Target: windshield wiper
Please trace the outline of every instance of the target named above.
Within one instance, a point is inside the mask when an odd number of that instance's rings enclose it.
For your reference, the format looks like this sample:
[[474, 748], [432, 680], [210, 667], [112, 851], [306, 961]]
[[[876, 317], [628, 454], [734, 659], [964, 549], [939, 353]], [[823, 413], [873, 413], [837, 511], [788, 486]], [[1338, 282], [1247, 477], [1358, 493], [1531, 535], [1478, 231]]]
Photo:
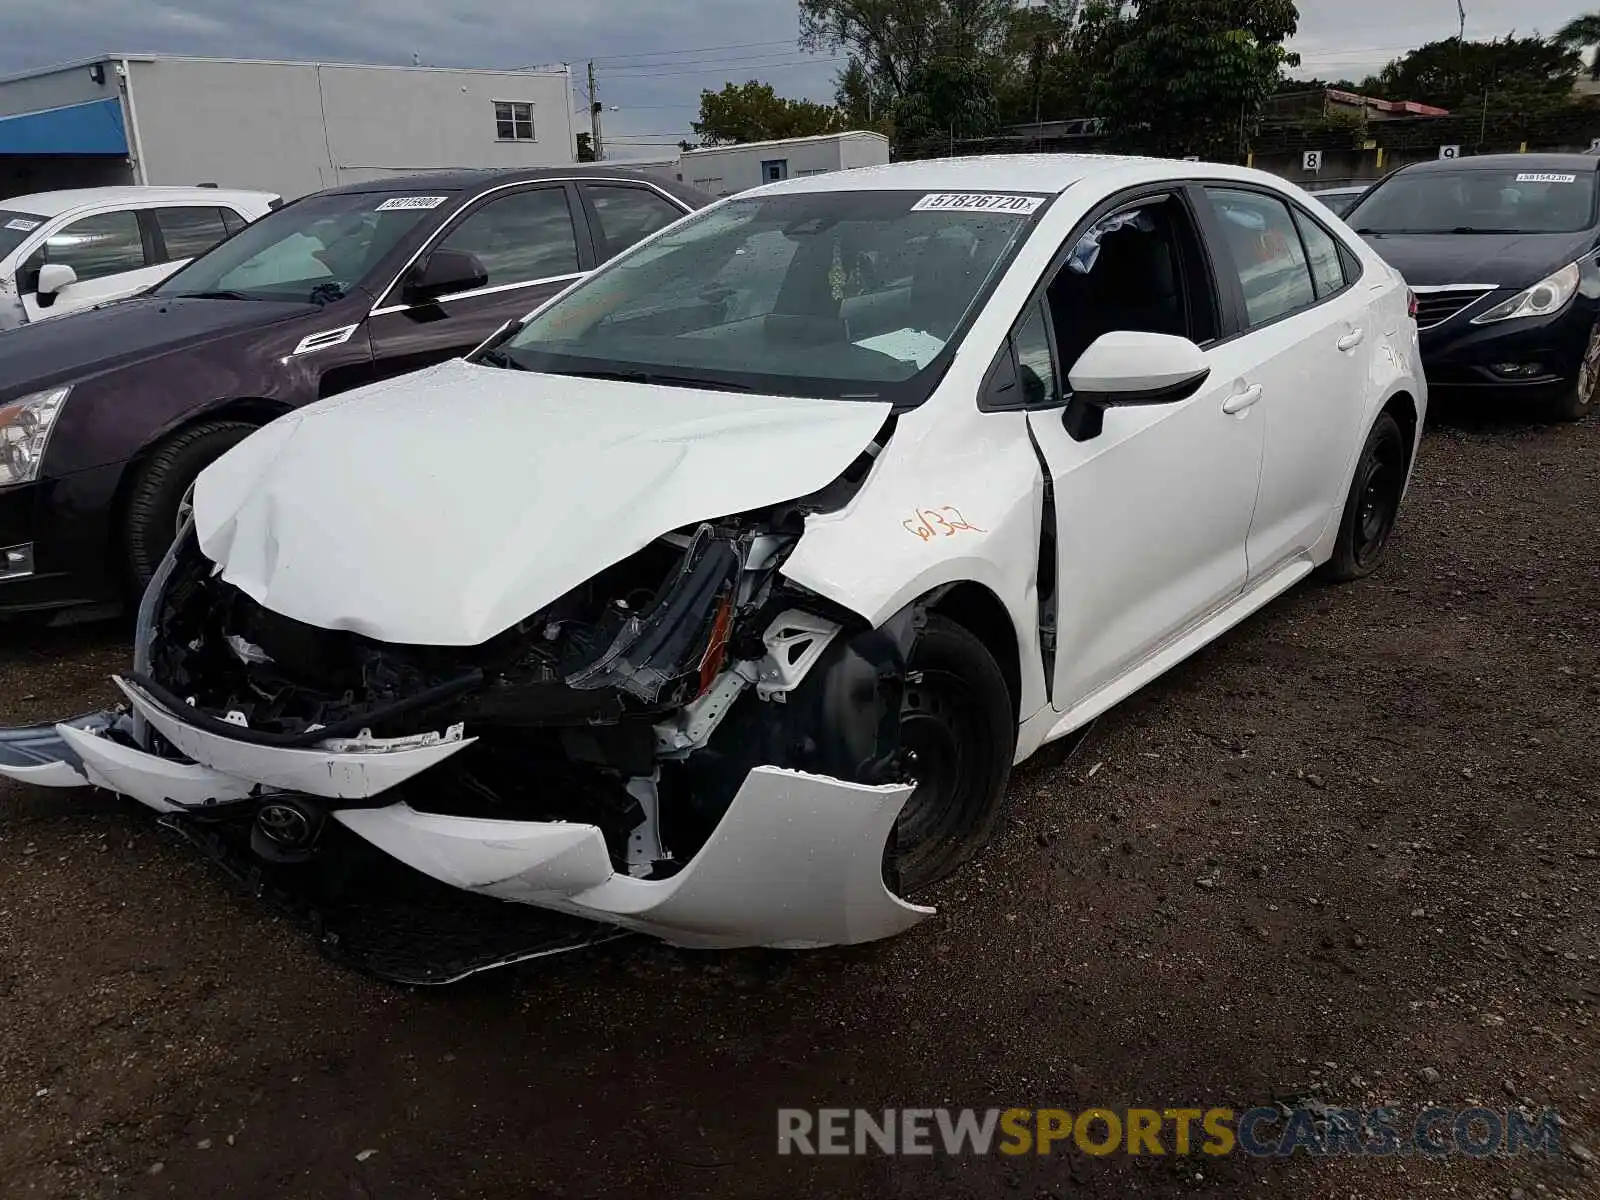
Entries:
[[510, 356], [507, 351], [499, 349], [492, 349], [483, 352], [478, 357], [476, 361], [499, 368], [523, 371], [530, 369]]
[[749, 393], [752, 389], [746, 385], [724, 382], [697, 377], [641, 371], [570, 368], [550, 371], [546, 373], [566, 376], [681, 387], [689, 387]]
[[170, 294], [165, 298], [190, 299], [214, 299], [247, 301], [259, 298], [235, 291], [218, 290]]

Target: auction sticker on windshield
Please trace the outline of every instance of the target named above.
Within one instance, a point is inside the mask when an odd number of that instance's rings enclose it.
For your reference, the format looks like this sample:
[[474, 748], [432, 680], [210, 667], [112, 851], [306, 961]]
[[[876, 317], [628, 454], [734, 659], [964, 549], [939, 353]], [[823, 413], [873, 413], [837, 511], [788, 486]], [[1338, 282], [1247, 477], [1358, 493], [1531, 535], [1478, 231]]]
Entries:
[[1024, 216], [1034, 212], [1045, 202], [1041, 196], [1011, 195], [986, 193], [966, 194], [936, 193], [923, 196], [912, 207], [912, 211], [998, 212]]
[[1535, 173], [1519, 173], [1516, 177], [1516, 183], [1574, 183], [1577, 179], [1576, 174], [1566, 173], [1556, 173], [1539, 172]]
[[394, 197], [386, 200], [377, 206], [375, 211], [382, 211], [428, 209], [436, 208], [447, 200], [448, 196], [438, 195], [432, 196], [408, 196]]
[[6, 222], [4, 229], [12, 231], [28, 232], [38, 228], [43, 221], [18, 218]]

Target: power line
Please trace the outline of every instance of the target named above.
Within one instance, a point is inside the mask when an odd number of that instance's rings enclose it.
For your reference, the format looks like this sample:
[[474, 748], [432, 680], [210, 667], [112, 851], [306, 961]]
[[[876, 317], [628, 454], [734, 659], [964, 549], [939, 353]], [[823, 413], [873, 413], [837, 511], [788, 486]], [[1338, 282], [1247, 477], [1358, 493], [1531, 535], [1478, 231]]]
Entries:
[[749, 49], [759, 47], [781, 45], [796, 45], [795, 39], [777, 39], [766, 41], [694, 48], [687, 48], [611, 56], [598, 56], [593, 60], [597, 62], [613, 62], [626, 59], [643, 58], [671, 57], [738, 49]]
[[812, 58], [804, 60], [764, 63], [747, 62], [742, 64], [737, 62], [721, 65], [711, 65], [683, 70], [674, 69], [655, 72], [630, 74], [621, 72], [612, 72], [607, 77], [614, 79], [647, 79], [686, 75], [726, 74], [747, 65], [760, 73], [775, 70], [814, 66], [839, 66], [846, 60]]

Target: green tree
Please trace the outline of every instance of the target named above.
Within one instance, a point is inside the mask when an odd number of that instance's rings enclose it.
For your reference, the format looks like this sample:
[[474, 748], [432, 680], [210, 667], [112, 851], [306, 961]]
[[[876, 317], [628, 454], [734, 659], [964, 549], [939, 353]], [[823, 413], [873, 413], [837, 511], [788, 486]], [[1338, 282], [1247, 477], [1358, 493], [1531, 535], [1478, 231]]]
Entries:
[[1568, 50], [1581, 53], [1595, 47], [1589, 61], [1588, 68], [1590, 80], [1600, 80], [1600, 12], [1583, 15], [1573, 19], [1561, 28], [1553, 39], [1555, 43]]
[[1114, 44], [1107, 69], [1097, 75], [1092, 91], [1095, 114], [1106, 119], [1114, 140], [1124, 148], [1175, 156], [1187, 154], [1226, 158], [1238, 155], [1259, 124], [1262, 103], [1274, 90], [1285, 66], [1299, 62], [1282, 44], [1297, 28], [1298, 12], [1293, 0], [1139, 0], [1131, 13], [1111, 16], [1106, 33]]
[[836, 106], [843, 113], [851, 129], [867, 129], [889, 133], [892, 127], [891, 115], [895, 99], [881, 81], [875, 78], [859, 58], [852, 55], [836, 79]]
[[1584, 66], [1580, 54], [1558, 41], [1535, 37], [1518, 38], [1509, 35], [1502, 39], [1462, 42], [1457, 37], [1426, 44], [1389, 63], [1372, 83], [1377, 95], [1394, 100], [1414, 100], [1452, 110], [1482, 104], [1486, 96], [1500, 111], [1527, 111], [1559, 105], [1570, 97], [1573, 82]]
[[801, 47], [810, 50], [847, 50], [882, 92], [896, 102], [907, 94], [916, 76], [936, 58], [985, 62], [1002, 52], [1004, 40], [1018, 0], [800, 0]]
[[992, 135], [1000, 122], [992, 79], [985, 65], [972, 59], [938, 56], [916, 69], [906, 80], [905, 91], [896, 103], [893, 116], [895, 145], [902, 154], [946, 153], [955, 139]]
[[591, 133], [581, 132], [576, 135], [576, 155], [578, 163], [591, 163], [596, 161]]
[[815, 135], [841, 131], [846, 128], [846, 118], [837, 108], [804, 100], [795, 100], [778, 96], [770, 85], [753, 80], [741, 85], [728, 84], [718, 92], [706, 90], [701, 93], [700, 118], [690, 126], [703, 145], [715, 145]]

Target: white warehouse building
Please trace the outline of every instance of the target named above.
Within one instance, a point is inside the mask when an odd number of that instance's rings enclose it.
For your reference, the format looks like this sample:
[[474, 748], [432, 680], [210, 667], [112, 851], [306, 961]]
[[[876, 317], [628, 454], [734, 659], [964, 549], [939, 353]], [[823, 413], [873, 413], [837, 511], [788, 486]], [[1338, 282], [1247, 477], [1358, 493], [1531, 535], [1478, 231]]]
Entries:
[[[673, 177], [720, 198], [779, 180], [888, 163], [890, 155], [888, 139], [874, 132], [856, 131], [833, 134], [686, 150], [670, 170]], [[667, 167], [646, 168], [666, 174]]]
[[509, 71], [110, 54], [76, 63], [0, 78], [0, 197], [64, 188], [121, 184], [199, 184], [265, 190], [291, 198], [330, 186], [393, 174], [437, 169], [558, 166], [574, 162], [576, 149], [570, 70], [564, 67]]

